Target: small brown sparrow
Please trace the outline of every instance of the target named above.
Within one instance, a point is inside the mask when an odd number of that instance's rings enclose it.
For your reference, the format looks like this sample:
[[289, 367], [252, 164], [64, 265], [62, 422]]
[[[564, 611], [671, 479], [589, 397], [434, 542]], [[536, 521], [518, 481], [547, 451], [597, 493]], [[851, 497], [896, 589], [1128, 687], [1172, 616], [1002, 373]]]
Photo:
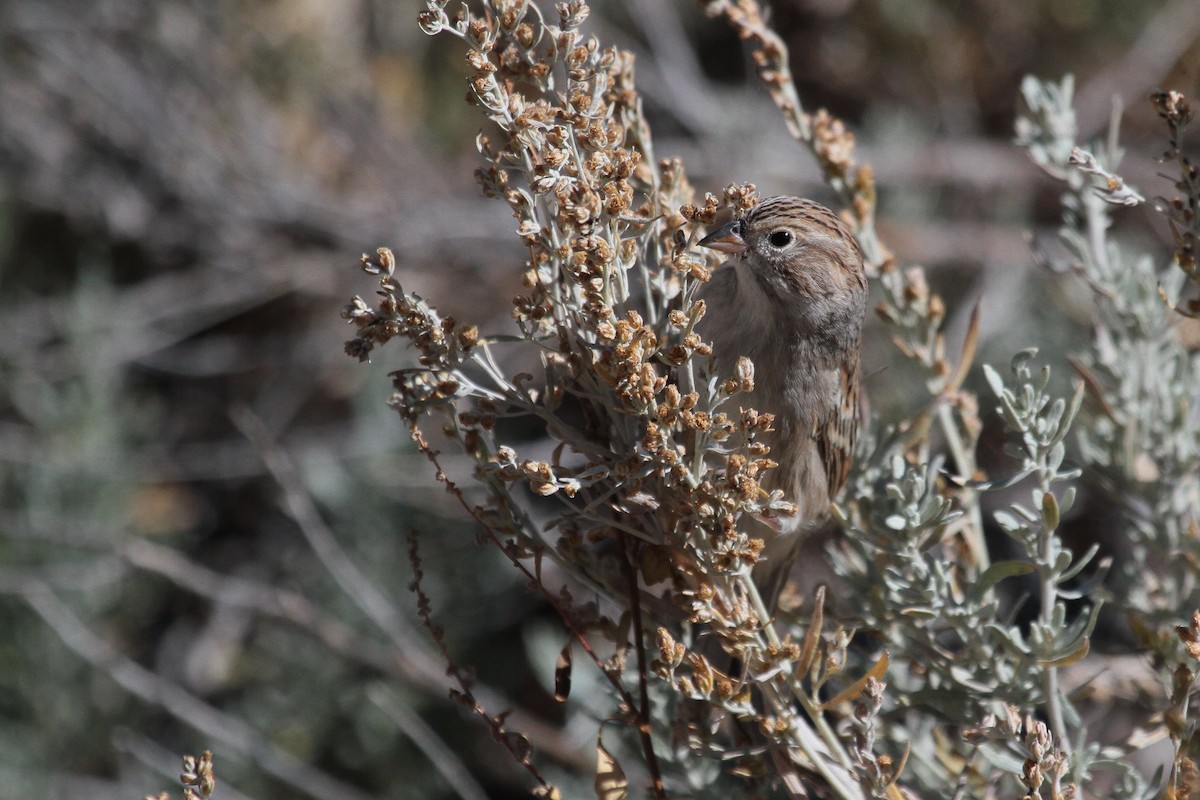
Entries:
[[764, 559], [755, 566], [754, 579], [769, 609], [773, 607], [790, 571], [800, 541], [827, 519], [832, 501], [848, 479], [859, 422], [861, 332], [865, 314], [867, 286], [862, 254], [851, 232], [833, 212], [816, 202], [792, 197], [771, 197], [702, 239], [699, 243], [731, 256], [699, 292], [708, 307], [698, 331], [712, 342], [720, 374], [731, 374], [739, 356], [747, 356], [754, 363], [754, 391], [737, 399], [742, 407], [775, 414], [774, 431], [761, 438], [779, 466], [766, 473], [761, 486], [766, 490], [780, 489], [797, 508], [796, 516], [756, 521], [749, 535], [765, 540]]

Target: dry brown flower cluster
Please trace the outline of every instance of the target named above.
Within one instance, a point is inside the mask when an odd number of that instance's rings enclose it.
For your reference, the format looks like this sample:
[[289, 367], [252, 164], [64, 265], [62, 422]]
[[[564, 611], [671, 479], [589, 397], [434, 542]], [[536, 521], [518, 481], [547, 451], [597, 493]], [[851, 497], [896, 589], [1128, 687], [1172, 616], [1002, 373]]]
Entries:
[[[835, 685], [838, 708], [866, 686], [841, 672], [849, 637], [843, 632], [824, 637], [818, 620], [803, 647], [778, 637], [749, 575], [763, 544], [744, 533], [743, 517], [793, 513], [793, 504], [759, 486], [763, 472], [776, 466], [758, 436], [771, 428], [772, 415], [739, 406], [736, 397], [754, 386], [753, 365], [744, 358], [733, 375], [714, 375], [711, 347], [693, 330], [706, 309], [693, 295], [714, 264], [693, 246], [724, 204], [741, 213], [758, 202], [753, 185], [732, 186], [696, 201], [680, 161], [655, 159], [634, 85], [632, 56], [580, 33], [588, 8], [581, 0], [556, 4], [557, 21], [544, 20], [536, 5], [514, 1], [484, 3], [484, 14], [448, 15], [446, 2], [429, 2], [419, 21], [428, 34], [450, 34], [466, 45], [471, 101], [491, 124], [477, 141], [487, 165], [476, 173], [483, 192], [507, 202], [528, 252], [523, 289], [511, 305], [519, 336], [485, 335], [446, 317], [400, 286], [390, 250], [363, 259], [363, 270], [380, 276], [377, 304], [356, 297], [343, 314], [359, 330], [346, 352], [362, 360], [395, 336], [408, 340], [418, 353], [418, 365], [395, 372], [395, 405], [412, 427], [414, 439], [437, 462], [421, 428], [429, 411], [443, 418], [443, 432], [473, 456], [488, 499], [470, 510], [509, 557], [527, 562], [533, 579], [542, 582], [544, 559], [614, 604], [605, 613], [577, 600], [569, 587], [553, 590], [554, 601], [578, 639], [612, 637], [605, 647], [586, 642], [601, 668], [616, 675], [629, 666], [640, 686], [636, 698], [618, 689], [625, 719], [637, 727], [651, 784], [659, 795], [664, 784], [650, 732], [650, 692], [668, 686], [684, 699], [709, 701], [714, 710], [698, 716], [684, 704], [669, 727], [677, 745], [717, 757], [731, 746], [725, 717], [749, 721], [769, 738], [791, 745], [800, 764], [855, 795], [849, 754], [822, 718], [819, 734], [792, 704], [800, 691], [815, 718], [825, 713], [813, 697]], [[557, 445], [549, 459], [525, 458], [497, 433], [494, 420], [500, 415], [538, 418]], [[821, 115], [813, 126], [827, 161], [848, 176], [867, 174], [852, 165], [852, 137], [835, 121]], [[541, 373], [511, 376], [501, 365], [511, 347], [536, 351]], [[696, 637], [705, 629], [740, 661], [740, 674], [718, 666]], [[559, 501], [559, 517], [537, 525], [528, 510], [527, 492]], [[642, 626], [646, 606], [658, 626], [660, 657], [651, 664]], [[666, 683], [648, 686], [657, 673]]]
[[[212, 796], [216, 789], [216, 781], [213, 766], [213, 753], [205, 750], [200, 756], [186, 755], [182, 757], [182, 772], [179, 777], [180, 782], [184, 785], [183, 800], [206, 800]], [[162, 792], [155, 796], [146, 796], [145, 800], [169, 800], [169, 793]]]
[[979, 725], [966, 731], [964, 735], [971, 741], [1008, 740], [1026, 755], [1020, 776], [1026, 792], [1020, 800], [1039, 800], [1047, 796], [1051, 800], [1071, 800], [1079, 795], [1079, 787], [1068, 778], [1068, 758], [1055, 744], [1053, 736], [1045, 723], [1028, 715], [1023, 716], [1016, 707], [1008, 705], [999, 714], [988, 714]]

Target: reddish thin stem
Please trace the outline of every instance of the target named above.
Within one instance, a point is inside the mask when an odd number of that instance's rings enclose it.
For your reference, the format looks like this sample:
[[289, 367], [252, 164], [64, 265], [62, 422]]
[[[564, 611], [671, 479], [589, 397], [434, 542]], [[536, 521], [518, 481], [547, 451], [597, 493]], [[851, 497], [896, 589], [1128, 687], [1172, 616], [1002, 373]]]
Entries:
[[666, 795], [651, 737], [651, 723], [649, 713], [650, 706], [647, 677], [647, 665], [643, 624], [640, 606], [640, 595], [636, 570], [630, 558], [628, 547], [628, 534], [619, 534], [622, 562], [628, 589], [637, 657], [640, 704], [636, 709], [642, 747], [651, 776], [655, 797], [666, 800]]

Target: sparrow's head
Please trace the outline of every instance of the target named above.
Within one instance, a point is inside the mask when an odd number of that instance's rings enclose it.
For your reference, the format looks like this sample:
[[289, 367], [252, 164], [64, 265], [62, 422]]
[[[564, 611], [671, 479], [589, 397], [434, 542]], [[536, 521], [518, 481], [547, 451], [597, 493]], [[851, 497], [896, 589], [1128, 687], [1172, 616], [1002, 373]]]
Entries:
[[865, 291], [865, 277], [862, 254], [854, 237], [844, 223], [830, 209], [812, 201], [794, 197], [778, 196], [765, 199], [741, 217], [731, 221], [706, 236], [698, 244], [729, 254], [732, 258], [747, 263], [763, 283], [779, 292], [794, 292], [811, 297], [843, 292], [854, 294]]

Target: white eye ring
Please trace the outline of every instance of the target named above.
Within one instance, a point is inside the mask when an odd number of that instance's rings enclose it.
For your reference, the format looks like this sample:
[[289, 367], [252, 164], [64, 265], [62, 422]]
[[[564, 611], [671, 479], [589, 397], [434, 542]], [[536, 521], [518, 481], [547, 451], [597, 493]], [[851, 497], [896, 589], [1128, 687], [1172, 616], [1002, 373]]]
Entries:
[[778, 230], [771, 233], [768, 237], [768, 243], [774, 248], [781, 249], [791, 244], [794, 239], [793, 234], [787, 230]]

